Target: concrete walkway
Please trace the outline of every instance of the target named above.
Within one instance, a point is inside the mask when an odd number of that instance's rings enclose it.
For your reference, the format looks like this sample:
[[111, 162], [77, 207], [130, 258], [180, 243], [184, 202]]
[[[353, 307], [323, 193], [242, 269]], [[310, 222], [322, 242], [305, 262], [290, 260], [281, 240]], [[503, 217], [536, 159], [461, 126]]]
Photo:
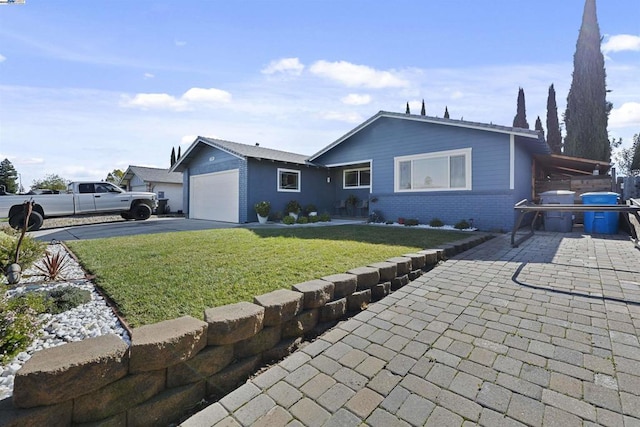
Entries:
[[421, 425], [440, 426], [484, 425], [489, 426], [640, 426], [640, 252], [623, 236], [592, 237], [579, 234], [539, 233], [516, 248], [510, 248], [508, 236], [500, 236], [455, 257], [338, 326], [181, 424], [186, 427], [203, 426], [395, 426]]

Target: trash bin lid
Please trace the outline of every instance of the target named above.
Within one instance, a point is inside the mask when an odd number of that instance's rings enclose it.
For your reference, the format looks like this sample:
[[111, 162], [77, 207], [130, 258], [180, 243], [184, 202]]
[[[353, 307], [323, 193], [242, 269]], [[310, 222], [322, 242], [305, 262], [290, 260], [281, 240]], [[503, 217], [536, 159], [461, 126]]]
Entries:
[[540, 196], [547, 196], [566, 195], [574, 195], [575, 193], [574, 191], [564, 190], [551, 190], [541, 193], [540, 192]]
[[589, 196], [608, 196], [612, 197], [613, 196], [619, 197], [621, 196], [617, 193], [613, 192], [587, 192], [589, 193], [584, 193], [580, 195], [580, 197]]

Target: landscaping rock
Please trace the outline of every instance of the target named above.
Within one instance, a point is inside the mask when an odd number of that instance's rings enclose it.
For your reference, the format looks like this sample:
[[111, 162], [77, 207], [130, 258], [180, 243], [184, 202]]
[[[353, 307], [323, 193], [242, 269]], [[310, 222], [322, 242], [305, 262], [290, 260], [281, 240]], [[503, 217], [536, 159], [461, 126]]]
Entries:
[[225, 368], [233, 361], [234, 355], [234, 345], [226, 345], [224, 346], [209, 346], [202, 350], [194, 357], [189, 360], [176, 365], [172, 366], [167, 369], [167, 388], [176, 387], [204, 380]]
[[365, 289], [367, 290], [353, 292], [353, 294], [347, 297], [347, 309], [350, 311], [361, 311], [366, 309], [371, 301], [371, 289]]
[[379, 283], [380, 279], [380, 274], [379, 269], [370, 267], [359, 267], [347, 271], [347, 274], [351, 274], [357, 276], [357, 285], [356, 290], [360, 290], [358, 291], [369, 289]]
[[407, 274], [412, 270], [412, 259], [408, 257], [395, 257], [385, 260], [388, 262], [395, 263], [397, 266], [397, 275], [399, 276]]
[[324, 306], [325, 304], [333, 299], [335, 285], [333, 283], [322, 280], [313, 280], [293, 285], [292, 290], [303, 293], [304, 297], [304, 309], [310, 309]]
[[243, 341], [236, 343], [234, 347], [234, 354], [240, 358], [244, 358], [260, 354], [263, 352], [276, 346], [281, 338], [281, 325], [271, 327], [267, 327], [265, 328], [254, 336]]
[[421, 269], [426, 266], [426, 256], [425, 254], [417, 253], [410, 253], [408, 254], [403, 254], [403, 257], [406, 257], [411, 258], [412, 262], [412, 270], [416, 270]]
[[247, 302], [241, 302], [239, 303], [206, 309], [204, 315], [205, 320], [208, 324], [208, 328], [207, 341], [208, 345], [223, 345], [232, 344], [244, 340], [253, 336], [263, 328], [265, 311], [264, 307]]
[[300, 347], [303, 341], [303, 337], [295, 337], [297, 338], [285, 339], [281, 340], [274, 348], [267, 350], [262, 354], [262, 358], [265, 363], [269, 363], [283, 359], [287, 356], [291, 354]]
[[264, 320], [264, 326], [270, 326], [279, 325], [289, 320], [302, 311], [304, 296], [302, 293], [290, 290], [281, 289], [265, 294], [254, 297], [254, 303], [264, 307], [265, 311]]
[[391, 283], [390, 281], [386, 281], [375, 286], [371, 289], [371, 295], [372, 301], [377, 301], [383, 298], [387, 295], [388, 295], [390, 291]]
[[19, 408], [28, 408], [45, 405], [51, 405], [63, 402], [101, 388], [123, 377], [127, 374], [129, 362], [128, 347], [121, 339], [114, 335], [106, 335], [40, 351], [34, 354], [16, 374], [14, 386], [13, 404]]
[[391, 280], [397, 276], [397, 264], [390, 262], [378, 262], [369, 265], [369, 267], [376, 268], [379, 270], [380, 278], [380, 282], [386, 282]]
[[357, 285], [357, 277], [353, 275], [349, 274], [341, 273], [323, 277], [322, 280], [330, 282], [334, 284], [334, 294], [333, 298], [336, 300], [340, 299], [355, 292]]
[[45, 406], [29, 409], [18, 409], [13, 406], [11, 398], [0, 400], [0, 425], [6, 427], [43, 426], [64, 425], [71, 425], [72, 419], [73, 400], [69, 400], [55, 405]]
[[431, 249], [427, 250], [419, 251], [418, 253], [426, 255], [425, 256], [425, 265], [428, 266], [433, 266], [437, 264], [440, 258], [438, 253], [439, 251], [435, 249]]
[[394, 291], [399, 289], [409, 283], [409, 279], [408, 274], [407, 274], [394, 278], [391, 282], [391, 290]]
[[124, 412], [133, 407], [151, 398], [165, 389], [166, 377], [166, 370], [160, 370], [125, 376], [126, 377], [96, 391], [79, 397], [74, 400], [73, 411], [73, 423], [84, 423], [102, 420]]
[[253, 373], [257, 370], [261, 363], [261, 356], [253, 356], [248, 358], [240, 360], [233, 364], [226, 367], [226, 368], [210, 377], [207, 381], [206, 395], [221, 397], [235, 389], [237, 385], [243, 382]]
[[189, 316], [182, 317], [136, 328], [132, 332], [132, 342], [130, 350], [129, 372], [134, 373], [163, 369], [169, 366], [177, 364], [193, 357], [207, 345], [207, 323]]
[[192, 408], [204, 398], [206, 389], [205, 382], [204, 381], [178, 388], [169, 389], [158, 395], [146, 402], [129, 410], [127, 416], [128, 426], [168, 425], [173, 422], [178, 420], [182, 414]]
[[347, 298], [346, 297], [330, 302], [320, 309], [320, 322], [325, 322], [337, 320], [344, 316], [346, 312], [347, 306]]

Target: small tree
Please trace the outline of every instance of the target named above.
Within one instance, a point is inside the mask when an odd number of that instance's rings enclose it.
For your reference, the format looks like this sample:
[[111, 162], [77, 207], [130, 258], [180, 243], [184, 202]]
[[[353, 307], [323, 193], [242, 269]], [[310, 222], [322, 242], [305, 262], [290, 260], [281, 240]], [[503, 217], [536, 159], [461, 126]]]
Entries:
[[513, 123], [513, 127], [529, 129], [529, 125], [526, 119], [525, 95], [523, 88], [520, 87], [518, 92], [517, 105], [517, 113], [514, 119]]
[[175, 149], [176, 148], [172, 147], [170, 161], [170, 167], [174, 167], [173, 166], [176, 162], [176, 156]]
[[116, 185], [119, 184], [124, 174], [123, 170], [118, 169], [114, 169], [112, 172], [108, 173], [107, 178], [106, 176], [106, 181], [109, 182], [116, 184]]
[[406, 109], [405, 114], [410, 114], [410, 109], [408, 101], [406, 104]]
[[422, 101], [421, 114], [422, 116], [426, 116], [426, 109], [424, 99]]
[[558, 154], [562, 153], [562, 139], [558, 116], [556, 98], [556, 93], [553, 84], [551, 84], [548, 91], [546, 124], [547, 126], [547, 142], [553, 153]]
[[6, 192], [15, 193], [18, 189], [17, 178], [18, 180], [18, 174], [11, 162], [6, 158], [0, 163], [0, 187], [4, 187]]
[[44, 178], [40, 180], [34, 180], [32, 184], [32, 189], [41, 189], [62, 190], [66, 190], [69, 181], [63, 178], [56, 174], [49, 174]]
[[545, 136], [545, 134], [544, 129], [542, 125], [540, 117], [538, 116], [536, 120], [534, 129], [537, 131], [541, 132], [543, 139]]
[[449, 119], [450, 117], [447, 105], [446, 107], [445, 107], [444, 118]]
[[616, 159], [620, 169], [620, 174], [626, 176], [640, 176], [640, 133], [634, 135], [632, 147], [620, 150]]

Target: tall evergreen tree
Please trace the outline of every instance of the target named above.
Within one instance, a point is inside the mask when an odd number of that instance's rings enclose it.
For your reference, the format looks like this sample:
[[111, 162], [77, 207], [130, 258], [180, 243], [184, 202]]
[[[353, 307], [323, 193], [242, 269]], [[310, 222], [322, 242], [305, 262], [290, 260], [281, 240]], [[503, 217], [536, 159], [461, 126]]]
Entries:
[[172, 168], [176, 161], [176, 156], [175, 149], [176, 148], [172, 147], [170, 161], [170, 168], [171, 166]]
[[609, 162], [611, 155], [611, 148], [607, 130], [609, 112], [613, 106], [606, 101], [606, 75], [604, 65], [604, 59], [600, 48], [601, 38], [597, 17], [595, 0], [586, 0], [578, 39], [574, 56], [574, 69], [564, 117], [566, 132], [564, 143], [564, 153], [573, 156]]
[[536, 131], [540, 131], [544, 139], [545, 136], [545, 133], [541, 120], [539, 116], [537, 116], [537, 117], [534, 128]]
[[421, 114], [422, 116], [426, 116], [426, 111], [424, 99], [423, 98], [422, 103]]
[[178, 161], [181, 157], [181, 148], [179, 145], [177, 157], [176, 161], [177, 159]]
[[410, 114], [410, 109], [409, 104], [407, 101], [405, 114]]
[[553, 83], [551, 84], [548, 91], [546, 124], [547, 128], [547, 142], [554, 154], [560, 154], [562, 151], [562, 139], [558, 116], [556, 98], [556, 94]]
[[18, 180], [18, 174], [11, 162], [6, 158], [0, 163], [0, 187], [4, 186], [6, 192], [15, 193], [18, 189], [17, 178]]
[[637, 176], [640, 176], [640, 133], [634, 135], [633, 140], [633, 148], [634, 152], [630, 168], [632, 172]]
[[450, 117], [447, 105], [446, 107], [445, 107], [444, 118], [449, 119]]
[[526, 119], [525, 95], [523, 88], [520, 87], [518, 92], [517, 105], [517, 113], [515, 117], [514, 116], [513, 127], [529, 129], [529, 125]]

